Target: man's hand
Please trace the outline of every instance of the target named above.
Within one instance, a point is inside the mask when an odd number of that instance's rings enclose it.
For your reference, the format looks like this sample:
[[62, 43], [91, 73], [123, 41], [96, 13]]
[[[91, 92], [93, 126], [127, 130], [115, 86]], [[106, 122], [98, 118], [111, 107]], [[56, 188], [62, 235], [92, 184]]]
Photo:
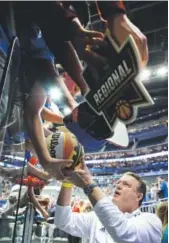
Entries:
[[[63, 172], [65, 176], [66, 179], [70, 182], [71, 182], [78, 187], [82, 188], [83, 190], [85, 187], [86, 186], [94, 183], [92, 176], [87, 167], [83, 162], [81, 169], [75, 169], [74, 171], [69, 169], [64, 169]], [[89, 196], [89, 198], [93, 206], [101, 199], [104, 197], [105, 197], [105, 195], [99, 187], [96, 187]], [[71, 191], [69, 189], [67, 193], [71, 193]], [[64, 205], [63, 204], [63, 201], [62, 204], [61, 204], [59, 200], [59, 205]], [[69, 196], [70, 198], [70, 195]]]
[[131, 22], [125, 14], [120, 14], [111, 19], [108, 20], [108, 26], [110, 31], [112, 35], [120, 45], [124, 43], [124, 42], [128, 36], [128, 35], [132, 35], [135, 41], [139, 51], [141, 59], [141, 66], [143, 67], [147, 64], [148, 60], [148, 52], [147, 39], [145, 35]]
[[64, 180], [65, 178], [62, 171], [63, 169], [64, 168], [70, 166], [73, 162], [73, 160], [59, 159], [57, 159], [51, 158], [50, 161], [49, 161], [43, 165], [43, 167], [49, 174], [50, 175], [56, 179], [57, 180]]
[[77, 169], [73, 170], [67, 169], [63, 169], [63, 173], [66, 179], [70, 182], [71, 182], [78, 187], [83, 188], [87, 185], [93, 183], [93, 179], [91, 174], [88, 169], [86, 165], [83, 162], [82, 169]]

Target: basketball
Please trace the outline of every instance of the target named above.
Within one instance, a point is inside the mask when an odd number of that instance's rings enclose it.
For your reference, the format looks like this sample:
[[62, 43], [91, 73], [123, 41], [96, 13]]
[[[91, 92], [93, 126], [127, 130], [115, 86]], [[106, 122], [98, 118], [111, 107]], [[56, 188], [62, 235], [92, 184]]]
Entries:
[[133, 109], [129, 102], [128, 102], [124, 100], [121, 100], [117, 102], [116, 107], [116, 112], [119, 119], [123, 120], [127, 120], [131, 118], [133, 114]]
[[83, 146], [80, 144], [75, 135], [68, 131], [64, 132], [65, 131], [56, 131], [56, 132], [51, 134], [46, 138], [46, 142], [48, 150], [51, 156], [51, 157], [59, 159], [69, 159], [73, 160], [73, 164], [69, 167], [73, 169], [80, 165], [82, 158], [84, 154]]

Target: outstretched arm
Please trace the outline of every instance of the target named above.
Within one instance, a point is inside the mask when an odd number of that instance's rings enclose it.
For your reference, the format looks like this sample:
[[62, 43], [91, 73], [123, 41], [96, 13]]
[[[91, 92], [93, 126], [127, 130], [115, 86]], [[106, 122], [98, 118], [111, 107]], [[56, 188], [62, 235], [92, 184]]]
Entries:
[[134, 38], [141, 58], [141, 64], [143, 68], [147, 63], [148, 61], [148, 50], [147, 39], [146, 37], [137, 26], [134, 25], [127, 16], [124, 3], [124, 2], [120, 0], [118, 1], [108, 1], [102, 2], [104, 1], [98, 1], [98, 5], [101, 11], [103, 18], [107, 20], [109, 29], [112, 35], [118, 43], [120, 46], [125, 41], [129, 34], [130, 35]]
[[24, 119], [30, 136], [34, 147], [36, 151], [39, 161], [44, 168], [46, 170], [53, 175], [59, 180], [64, 179], [63, 175], [61, 171], [61, 167], [66, 163], [66, 165], [71, 164], [73, 160], [67, 160], [55, 159], [51, 157], [48, 151], [46, 144], [43, 127], [41, 117], [41, 113], [43, 108], [46, 101], [47, 94], [41, 83], [37, 82], [36, 82], [33, 87], [31, 93], [26, 102], [24, 112]]
[[70, 234], [79, 237], [83, 238], [81, 237], [89, 238], [90, 235], [91, 225], [92, 220], [94, 220], [93, 213], [73, 213], [70, 204], [71, 204], [72, 190], [72, 186], [68, 183], [63, 183], [62, 186], [57, 202], [55, 216], [55, 223], [57, 227], [66, 232]]
[[24, 111], [24, 119], [30, 136], [34, 147], [39, 158], [41, 164], [43, 165], [48, 161], [50, 161], [50, 156], [46, 146], [43, 128], [41, 117], [41, 113], [43, 108], [46, 101], [47, 94], [39, 82], [36, 82], [32, 89], [31, 93], [26, 101]]
[[45, 120], [53, 123], [63, 124], [63, 116], [59, 111], [58, 109], [58, 113], [52, 111], [46, 107], [44, 107], [41, 113], [41, 117]]
[[88, 88], [83, 78], [82, 73], [82, 66], [80, 61], [74, 48], [71, 43], [72, 42], [62, 42], [60, 47], [60, 44], [59, 47], [60, 48], [62, 48], [62, 53], [60, 53], [59, 58], [59, 60], [62, 65], [66, 71], [71, 77], [72, 79], [77, 85], [80, 89], [82, 94], [84, 94], [86, 93]]

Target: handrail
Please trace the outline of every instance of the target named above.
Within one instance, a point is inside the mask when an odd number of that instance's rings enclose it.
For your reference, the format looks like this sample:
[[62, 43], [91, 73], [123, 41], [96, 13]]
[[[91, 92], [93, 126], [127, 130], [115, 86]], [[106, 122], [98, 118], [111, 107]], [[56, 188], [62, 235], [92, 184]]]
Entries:
[[33, 204], [31, 203], [29, 203], [27, 208], [26, 215], [25, 223], [24, 228], [22, 240], [22, 243], [31, 243], [32, 239], [33, 222], [34, 220], [33, 221], [34, 213]]
[[141, 212], [156, 213], [156, 211], [158, 207], [159, 204], [164, 201], [168, 201], [168, 198], [164, 198], [157, 201], [152, 201], [144, 202], [141, 206], [140, 208]]
[[143, 201], [142, 206], [146, 205], [147, 207], [147, 203], [150, 205], [156, 203], [156, 204], [164, 201], [168, 201], [168, 198], [163, 198], [161, 199], [157, 200], [159, 201], [155, 200], [144, 202]]

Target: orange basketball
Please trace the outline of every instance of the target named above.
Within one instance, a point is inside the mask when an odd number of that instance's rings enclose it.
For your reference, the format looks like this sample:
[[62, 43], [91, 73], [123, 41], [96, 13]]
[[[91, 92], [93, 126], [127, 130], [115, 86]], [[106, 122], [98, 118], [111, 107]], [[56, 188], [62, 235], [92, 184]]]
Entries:
[[131, 118], [133, 114], [133, 109], [129, 102], [128, 102], [124, 100], [120, 100], [116, 105], [116, 112], [119, 119], [123, 120], [127, 120]]

